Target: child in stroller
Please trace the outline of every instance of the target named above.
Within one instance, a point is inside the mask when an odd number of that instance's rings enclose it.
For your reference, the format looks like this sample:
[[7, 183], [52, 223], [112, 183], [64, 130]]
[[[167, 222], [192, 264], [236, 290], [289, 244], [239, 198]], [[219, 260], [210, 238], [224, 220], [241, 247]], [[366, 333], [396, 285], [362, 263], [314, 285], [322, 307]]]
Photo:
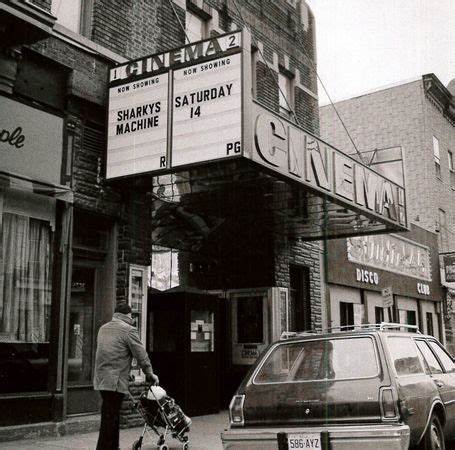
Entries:
[[[141, 449], [144, 436], [150, 427], [159, 437], [157, 444], [160, 450], [167, 450], [169, 449], [165, 442], [168, 434], [182, 443], [182, 450], [188, 450], [189, 446], [189, 440], [187, 434], [192, 420], [184, 414], [182, 410], [175, 402], [173, 398], [169, 397], [164, 389], [159, 386], [149, 386], [149, 388], [141, 394], [135, 405], [145, 422], [140, 438], [133, 443], [132, 449], [137, 450]], [[161, 428], [164, 432], [159, 432]]]

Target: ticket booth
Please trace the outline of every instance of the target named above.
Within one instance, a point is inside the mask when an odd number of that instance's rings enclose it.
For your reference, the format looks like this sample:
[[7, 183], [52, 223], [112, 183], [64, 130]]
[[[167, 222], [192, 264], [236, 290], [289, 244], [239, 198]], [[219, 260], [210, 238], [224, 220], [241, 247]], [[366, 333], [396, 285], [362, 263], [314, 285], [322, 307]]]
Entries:
[[160, 379], [160, 383], [170, 396], [174, 398], [188, 415], [202, 415], [218, 412], [220, 408], [220, 350], [219, 310], [221, 301], [218, 297], [194, 290], [188, 291], [171, 290], [157, 293], [150, 290], [148, 297], [148, 330], [147, 349], [150, 355], [153, 367]]
[[289, 331], [289, 325], [292, 314], [288, 288], [272, 287], [256, 288], [232, 289], [226, 291], [226, 300], [225, 312], [227, 320], [226, 334], [229, 338], [223, 342], [224, 346], [223, 353], [224, 357], [221, 363], [223, 386], [221, 390], [221, 400], [224, 407], [228, 405], [239, 384], [259, 356], [271, 343], [279, 338], [283, 332]]

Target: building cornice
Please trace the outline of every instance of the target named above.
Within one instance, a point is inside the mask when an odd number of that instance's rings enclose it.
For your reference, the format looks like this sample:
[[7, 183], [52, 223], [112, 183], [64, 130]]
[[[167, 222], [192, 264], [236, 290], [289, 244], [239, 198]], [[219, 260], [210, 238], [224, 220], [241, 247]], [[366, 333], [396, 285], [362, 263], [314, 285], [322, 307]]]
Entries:
[[426, 96], [430, 98], [435, 105], [448, 120], [453, 124], [455, 123], [455, 98], [451, 93], [441, 82], [435, 75], [431, 73], [422, 76], [423, 83]]

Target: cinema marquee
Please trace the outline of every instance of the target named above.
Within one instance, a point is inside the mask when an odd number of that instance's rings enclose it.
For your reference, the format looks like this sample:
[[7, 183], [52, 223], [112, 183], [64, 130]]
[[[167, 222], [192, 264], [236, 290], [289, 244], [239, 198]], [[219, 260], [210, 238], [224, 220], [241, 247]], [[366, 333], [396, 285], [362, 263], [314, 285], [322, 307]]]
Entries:
[[[107, 178], [120, 182], [125, 179], [151, 177], [156, 180], [170, 174], [177, 175], [185, 171], [186, 177], [196, 177], [205, 170], [205, 179], [210, 178], [210, 172], [215, 166], [223, 175], [225, 183], [233, 183], [234, 173], [254, 170], [263, 176], [276, 180], [275, 185], [284, 184], [281, 193], [282, 202], [276, 201], [273, 206], [283, 218], [283, 223], [287, 233], [307, 239], [319, 239], [323, 236], [337, 237], [407, 230], [405, 188], [370, 168], [253, 100], [251, 93], [251, 41], [249, 33], [237, 31], [129, 62], [111, 69], [109, 87], [109, 115], [107, 161]], [[300, 209], [294, 200], [288, 201], [292, 196], [304, 199], [305, 207]]]

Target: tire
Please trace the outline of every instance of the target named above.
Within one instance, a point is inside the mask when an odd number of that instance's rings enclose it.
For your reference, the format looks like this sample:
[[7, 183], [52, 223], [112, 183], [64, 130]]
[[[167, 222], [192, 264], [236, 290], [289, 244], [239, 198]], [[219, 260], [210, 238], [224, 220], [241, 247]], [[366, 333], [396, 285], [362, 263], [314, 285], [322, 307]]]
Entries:
[[190, 443], [186, 442], [182, 445], [182, 449], [185, 450], [189, 450], [189, 444]]
[[141, 441], [137, 440], [133, 443], [132, 448], [132, 450], [140, 450], [142, 448]]
[[444, 438], [443, 428], [437, 415], [433, 413], [429, 424], [421, 443], [420, 448], [423, 450], [446, 450]]
[[159, 450], [169, 450], [169, 448], [166, 444], [162, 444], [164, 445], [159, 446]]

